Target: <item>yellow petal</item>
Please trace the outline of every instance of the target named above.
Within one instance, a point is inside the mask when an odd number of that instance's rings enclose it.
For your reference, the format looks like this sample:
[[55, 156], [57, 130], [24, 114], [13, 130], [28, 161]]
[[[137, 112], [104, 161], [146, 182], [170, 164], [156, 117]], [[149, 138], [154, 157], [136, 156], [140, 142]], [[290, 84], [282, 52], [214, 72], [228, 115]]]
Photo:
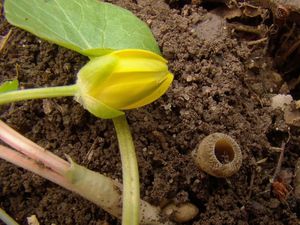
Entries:
[[164, 94], [167, 90], [171, 84], [173, 80], [173, 74], [169, 73], [168, 73], [165, 80], [161, 83], [159, 87], [154, 90], [156, 91], [154, 91], [146, 97], [138, 101], [128, 105], [125, 107], [119, 109], [126, 110], [136, 108], [146, 105], [156, 100]]
[[140, 72], [156, 72], [167, 71], [168, 69], [167, 64], [163, 62], [151, 59], [135, 58], [125, 58], [121, 60], [120, 59], [114, 70], [115, 73], [121, 73]]
[[148, 72], [152, 71], [153, 72], [166, 71], [168, 70], [167, 65], [167, 61], [162, 57], [149, 51], [133, 49], [129, 49], [125, 50], [122, 50], [111, 53], [111, 55], [113, 55], [119, 58], [119, 62], [114, 71], [115, 73], [124, 72]]
[[166, 71], [162, 71], [164, 72], [147, 72], [139, 73], [141, 72], [123, 73], [115, 73], [106, 80], [101, 87], [97, 88], [90, 94], [94, 96], [99, 95], [95, 93], [101, 93], [101, 89], [102, 91], [104, 86], [105, 87], [111, 86], [117, 84], [135, 82], [139, 82], [143, 83], [144, 81], [151, 80], [156, 80], [159, 82], [160, 82], [164, 79], [166, 75]]
[[139, 49], [122, 49], [124, 50], [115, 51], [110, 54], [113, 55], [117, 56], [121, 58], [144, 58], [157, 60], [162, 62], [167, 63], [167, 61], [162, 57], [161, 56], [150, 51], [143, 50]]
[[99, 95], [94, 97], [99, 99], [106, 104], [114, 108], [121, 109], [127, 108], [127, 106], [139, 101], [142, 99], [147, 98], [147, 96], [152, 94], [156, 89], [160, 87], [164, 80], [158, 80], [152, 77], [148, 77], [138, 81], [131, 80], [126, 83], [117, 83], [110, 86], [105, 87]]

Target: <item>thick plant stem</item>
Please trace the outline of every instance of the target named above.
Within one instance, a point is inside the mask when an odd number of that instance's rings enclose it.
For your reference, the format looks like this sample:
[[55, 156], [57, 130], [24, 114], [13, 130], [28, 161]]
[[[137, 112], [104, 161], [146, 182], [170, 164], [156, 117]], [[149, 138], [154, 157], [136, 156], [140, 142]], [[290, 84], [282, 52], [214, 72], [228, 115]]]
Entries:
[[137, 160], [134, 146], [132, 138], [128, 124], [125, 115], [114, 118], [113, 120], [117, 135], [121, 157], [122, 164], [123, 182], [123, 197], [122, 220], [122, 225], [139, 225], [140, 196], [139, 183], [139, 178]]
[[75, 84], [73, 85], [66, 86], [56, 87], [34, 88], [32, 89], [19, 90], [6, 92], [0, 94], [0, 105], [3, 104], [19, 101], [34, 99], [49, 98], [57, 97], [74, 96], [78, 90], [78, 86]]
[[0, 208], [0, 220], [1, 220], [7, 225], [19, 225], [16, 221], [7, 214], [4, 210]]

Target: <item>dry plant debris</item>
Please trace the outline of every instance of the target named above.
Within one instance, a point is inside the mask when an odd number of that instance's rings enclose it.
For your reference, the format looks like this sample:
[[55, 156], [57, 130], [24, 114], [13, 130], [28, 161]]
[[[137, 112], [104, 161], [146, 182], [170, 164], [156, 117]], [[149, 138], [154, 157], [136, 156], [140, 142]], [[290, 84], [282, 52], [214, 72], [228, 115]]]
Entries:
[[6, 35], [1, 37], [0, 44], [0, 52], [3, 51], [3, 50], [5, 47], [11, 35], [12, 31], [12, 29], [10, 29]]

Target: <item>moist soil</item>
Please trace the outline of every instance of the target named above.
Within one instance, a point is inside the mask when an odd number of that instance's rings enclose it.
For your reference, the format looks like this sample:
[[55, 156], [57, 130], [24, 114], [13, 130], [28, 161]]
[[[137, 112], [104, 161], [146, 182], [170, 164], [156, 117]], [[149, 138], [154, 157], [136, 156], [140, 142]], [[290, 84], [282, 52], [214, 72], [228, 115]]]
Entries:
[[[287, 21], [277, 32], [254, 33], [240, 29], [241, 26], [254, 28], [263, 25], [269, 29], [273, 28], [274, 20], [271, 9], [267, 9], [270, 15], [266, 20], [261, 17], [234, 16], [223, 9], [225, 4], [195, 1], [174, 1], [170, 2], [145, 0], [116, 0], [111, 2], [130, 10], [150, 26], [175, 77], [173, 84], [165, 95], [148, 106], [126, 112], [133, 136], [138, 159], [141, 187], [141, 197], [154, 205], [161, 206], [171, 201], [177, 204], [191, 202], [199, 208], [199, 214], [187, 224], [299, 224], [300, 210], [294, 190], [296, 186], [294, 179], [295, 165], [300, 156], [299, 147], [299, 128], [291, 124], [286, 124], [283, 110], [272, 108], [270, 98], [275, 95], [292, 93], [295, 99], [300, 96], [296, 85], [290, 85], [300, 72], [294, 59], [299, 59], [299, 50], [284, 56], [287, 61], [278, 60], [293, 42], [300, 35], [299, 24]], [[0, 118], [12, 127], [33, 141], [63, 158], [68, 154], [74, 161], [92, 170], [100, 172], [121, 182], [122, 178], [120, 157], [114, 128], [111, 120], [99, 119], [86, 112], [73, 98], [63, 98], [27, 101], [1, 106]], [[114, 225], [120, 222], [92, 203], [34, 174], [1, 160], [0, 165], [0, 206], [21, 224], [27, 224], [27, 217], [35, 214], [41, 224]], [[67, 85], [75, 83], [77, 71], [86, 63], [88, 59], [74, 52], [41, 40], [26, 32], [11, 26], [2, 17], [0, 28], [1, 35], [5, 35], [11, 28], [11, 34], [0, 54], [0, 81], [18, 78], [21, 88]], [[191, 156], [192, 152], [203, 138], [214, 132], [222, 132], [234, 138], [240, 146], [243, 157], [242, 168], [230, 178], [216, 178], [207, 174], [197, 167]], [[270, 180], [274, 175], [282, 145], [285, 150], [285, 156], [276, 179], [289, 193], [272, 187]], [[282, 37], [290, 31], [288, 24], [294, 24], [293, 32], [283, 46]]]

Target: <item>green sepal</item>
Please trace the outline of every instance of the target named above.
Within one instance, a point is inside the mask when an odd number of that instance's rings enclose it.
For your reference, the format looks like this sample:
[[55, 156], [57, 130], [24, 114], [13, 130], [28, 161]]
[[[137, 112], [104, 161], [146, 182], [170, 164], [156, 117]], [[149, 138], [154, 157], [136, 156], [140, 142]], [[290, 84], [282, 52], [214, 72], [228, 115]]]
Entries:
[[90, 94], [92, 93], [94, 89], [98, 89], [103, 82], [110, 76], [114, 69], [117, 63], [118, 59], [114, 56], [109, 55], [105, 55], [105, 56], [96, 57], [91, 59], [85, 66], [81, 68], [77, 75], [78, 77], [77, 83], [82, 92], [85, 92]]
[[78, 98], [80, 99], [75, 99], [79, 102], [83, 104], [83, 107], [95, 116], [104, 119], [111, 119], [119, 116], [124, 115], [124, 112], [110, 107], [96, 99], [89, 95], [83, 95]]

